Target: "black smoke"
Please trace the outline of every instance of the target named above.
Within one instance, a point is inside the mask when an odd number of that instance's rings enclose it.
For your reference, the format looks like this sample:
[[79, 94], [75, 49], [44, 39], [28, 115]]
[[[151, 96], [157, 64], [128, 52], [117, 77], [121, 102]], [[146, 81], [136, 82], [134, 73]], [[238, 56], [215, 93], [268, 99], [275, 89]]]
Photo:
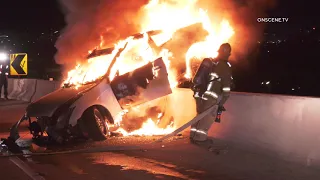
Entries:
[[75, 63], [83, 60], [89, 52], [87, 51], [94, 49], [101, 41], [100, 37], [103, 36], [104, 43], [106, 46], [110, 45], [123, 37], [136, 33], [139, 28], [136, 22], [137, 13], [142, 6], [149, 2], [145, 0], [73, 0], [60, 0], [61, 7], [65, 15], [65, 20], [67, 24], [60, 37], [56, 43], [56, 47], [58, 51], [55, 57], [56, 62], [59, 64], [75, 65]]

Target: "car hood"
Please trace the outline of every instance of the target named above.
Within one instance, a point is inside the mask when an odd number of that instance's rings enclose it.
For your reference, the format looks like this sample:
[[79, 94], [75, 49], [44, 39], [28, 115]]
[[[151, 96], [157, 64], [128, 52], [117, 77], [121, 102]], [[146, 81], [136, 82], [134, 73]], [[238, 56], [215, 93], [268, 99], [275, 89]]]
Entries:
[[52, 117], [56, 110], [67, 103], [71, 103], [78, 99], [82, 94], [94, 87], [98, 83], [91, 83], [93, 84], [84, 85], [78, 88], [71, 87], [67, 88], [61, 88], [45, 96], [44, 96], [38, 100], [33, 102], [27, 107], [26, 112], [29, 117], [41, 117], [45, 116], [48, 117]]

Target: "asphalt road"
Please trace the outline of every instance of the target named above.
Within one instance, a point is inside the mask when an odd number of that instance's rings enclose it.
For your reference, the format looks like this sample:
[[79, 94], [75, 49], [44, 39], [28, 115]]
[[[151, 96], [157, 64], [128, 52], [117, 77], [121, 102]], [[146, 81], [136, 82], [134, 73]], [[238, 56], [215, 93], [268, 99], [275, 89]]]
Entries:
[[[39, 179], [74, 179], [78, 180], [85, 179], [117, 179], [121, 180], [138, 179], [192, 179], [225, 180], [242, 180], [247, 179], [258, 180], [300, 180], [316, 180], [320, 179], [320, 172], [318, 168], [283, 160], [280, 156], [271, 152], [253, 147], [249, 147], [239, 144], [219, 139], [214, 139], [214, 146], [211, 150], [190, 143], [186, 132], [181, 135], [170, 139], [162, 143], [156, 144], [153, 142], [160, 137], [113, 137], [106, 141], [102, 142], [85, 142], [73, 143], [67, 146], [57, 147], [56, 146], [44, 148], [35, 147], [36, 151], [41, 152], [59, 153], [61, 154], [50, 155], [34, 156], [29, 158], [19, 157], [20, 163], [16, 159], [5, 157], [0, 157], [0, 173], [1, 179], [32, 179], [26, 174], [28, 173]], [[10, 126], [22, 116], [26, 105], [25, 103], [12, 101], [0, 101], [0, 138], [7, 137]], [[68, 153], [62, 153], [81, 149], [90, 150], [90, 153], [80, 153], [76, 152]], [[26, 128], [22, 126], [22, 137], [28, 139], [28, 133]], [[110, 152], [102, 152], [109, 149], [118, 150]], [[20, 167], [22, 163], [25, 167]]]

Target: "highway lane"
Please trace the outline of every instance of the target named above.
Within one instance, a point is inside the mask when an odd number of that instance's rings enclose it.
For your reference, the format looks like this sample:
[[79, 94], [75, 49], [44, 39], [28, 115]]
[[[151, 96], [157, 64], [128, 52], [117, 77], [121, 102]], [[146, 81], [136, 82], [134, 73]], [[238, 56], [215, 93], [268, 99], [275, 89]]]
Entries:
[[[80, 153], [52, 155], [46, 156], [34, 156], [30, 158], [21, 158], [33, 171], [39, 174], [46, 179], [134, 179], [228, 179], [232, 180], [249, 179], [264, 179], [268, 180], [273, 179], [303, 179], [315, 180], [320, 178], [320, 170], [316, 167], [309, 167], [305, 165], [283, 160], [277, 154], [253, 147], [248, 147], [237, 143], [224, 140], [214, 139], [215, 144], [214, 148], [209, 150], [190, 143], [187, 136], [188, 132], [186, 132], [181, 135], [170, 139], [162, 143], [151, 145], [158, 137], [113, 137], [106, 141], [102, 142], [91, 142], [73, 143], [67, 146], [59, 147], [38, 148], [38, 151], [46, 150], [46, 152], [61, 152], [66, 150], [85, 149], [108, 148], [118, 146], [125, 148], [129, 148], [133, 146], [140, 146], [141, 148], [137, 150], [128, 150], [112, 152]], [[0, 137], [8, 137], [8, 127], [21, 117], [26, 106], [20, 102], [9, 102], [16, 105], [8, 105], [8, 102], [0, 101], [0, 115], [1, 119], [0, 124], [1, 130]], [[0, 158], [0, 171], [3, 179], [28, 179], [27, 175], [7, 158]], [[22, 131], [22, 137], [28, 138], [27, 130], [25, 127]]]

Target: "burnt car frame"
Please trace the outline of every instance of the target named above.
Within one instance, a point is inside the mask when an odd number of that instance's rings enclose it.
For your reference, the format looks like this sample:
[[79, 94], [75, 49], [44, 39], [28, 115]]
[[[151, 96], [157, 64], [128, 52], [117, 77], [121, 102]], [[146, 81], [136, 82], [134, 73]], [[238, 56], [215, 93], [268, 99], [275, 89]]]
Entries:
[[[116, 77], [111, 81], [109, 77], [111, 70], [116, 62], [118, 57], [126, 47], [126, 45], [119, 49], [117, 54], [113, 58], [107, 71], [104, 76], [92, 82], [84, 84], [77, 88], [73, 85], [66, 84], [57, 90], [33, 102], [27, 106], [25, 114], [11, 129], [9, 138], [15, 141], [20, 138], [18, 128], [23, 121], [28, 121], [30, 133], [33, 135], [33, 139], [40, 139], [44, 138], [60, 143], [65, 142], [75, 137], [84, 137], [98, 141], [106, 139], [110, 133], [118, 128], [116, 121], [125, 109], [162, 97], [171, 93], [171, 90], [168, 78], [168, 73], [164, 62], [161, 57], [143, 66], [125, 74]], [[114, 47], [105, 49], [93, 51], [88, 57], [88, 59], [109, 54], [114, 50]], [[148, 31], [149, 46], [156, 49], [152, 36], [161, 33], [158, 31]], [[140, 33], [132, 36], [135, 40], [142, 39], [145, 35]], [[154, 75], [157, 71], [157, 76]]]

